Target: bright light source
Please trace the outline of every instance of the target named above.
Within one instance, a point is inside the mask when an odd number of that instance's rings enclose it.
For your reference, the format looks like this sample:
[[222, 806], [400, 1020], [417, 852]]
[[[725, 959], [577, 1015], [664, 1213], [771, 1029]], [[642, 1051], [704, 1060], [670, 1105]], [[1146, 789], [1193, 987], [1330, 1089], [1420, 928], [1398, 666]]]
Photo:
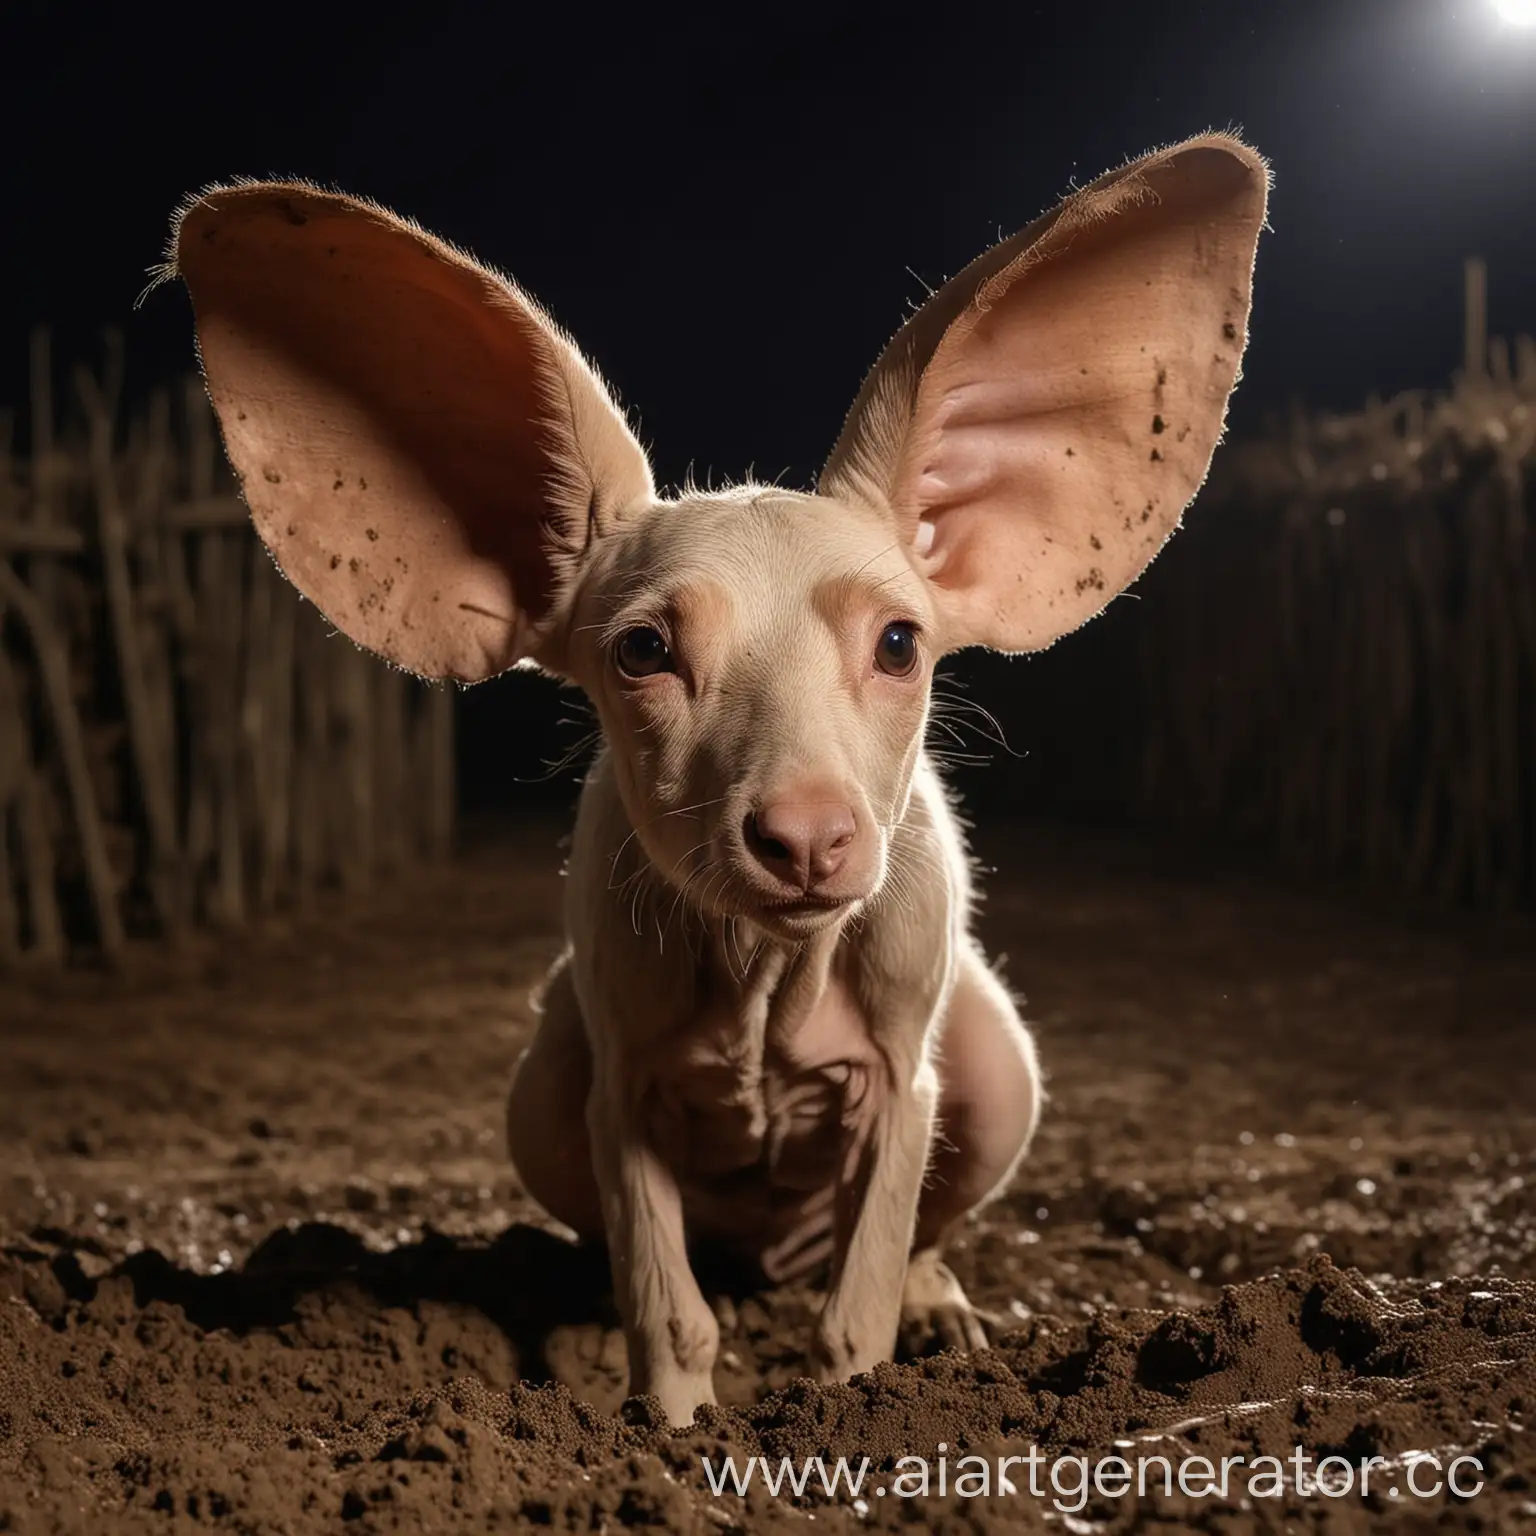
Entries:
[[1536, 0], [1493, 0], [1494, 8], [1502, 20], [1512, 25], [1521, 26], [1536, 26]]

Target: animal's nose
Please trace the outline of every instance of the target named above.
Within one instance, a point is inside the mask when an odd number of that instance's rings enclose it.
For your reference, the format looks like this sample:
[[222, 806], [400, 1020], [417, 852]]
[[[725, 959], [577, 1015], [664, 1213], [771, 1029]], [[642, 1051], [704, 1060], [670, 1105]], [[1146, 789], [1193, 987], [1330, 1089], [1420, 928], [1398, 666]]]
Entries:
[[747, 847], [759, 863], [775, 877], [807, 893], [832, 878], [843, 865], [858, 826], [851, 807], [837, 799], [785, 798], [770, 799], [747, 817], [744, 831]]

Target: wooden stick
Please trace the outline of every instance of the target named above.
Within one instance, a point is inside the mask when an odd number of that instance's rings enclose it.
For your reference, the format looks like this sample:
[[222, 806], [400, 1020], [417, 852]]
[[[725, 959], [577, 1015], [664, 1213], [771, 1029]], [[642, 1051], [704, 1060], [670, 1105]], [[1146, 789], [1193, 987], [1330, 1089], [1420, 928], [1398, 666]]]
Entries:
[[54, 851], [47, 817], [47, 782], [39, 772], [29, 770], [22, 781], [16, 804], [17, 820], [25, 872], [28, 912], [31, 932], [31, 951], [40, 961], [56, 963], [65, 959], [67, 948], [64, 926], [59, 906]]
[[13, 796], [0, 791], [0, 968], [22, 956], [21, 916], [16, 896], [16, 889], [11, 869], [10, 840], [11, 803]]
[[216, 851], [213, 912], [219, 921], [232, 926], [243, 922], [246, 914], [244, 845], [241, 806], [240, 643], [244, 604], [243, 568], [250, 541], [211, 531], [204, 539], [199, 608], [202, 621], [213, 633], [215, 662], [209, 695], [212, 706], [208, 712], [210, 758], [213, 766]]
[[[56, 963], [63, 960], [66, 950], [63, 925], [59, 909], [54, 860], [44, 807], [45, 787], [32, 762], [20, 691], [4, 646], [0, 643], [0, 741], [12, 740], [18, 758], [9, 794], [20, 849], [30, 941], [28, 954], [43, 962]], [[3, 809], [0, 805], [0, 837], [4, 836]], [[8, 797], [0, 790], [0, 802]]]
[[229, 531], [249, 531], [249, 514], [243, 503], [236, 496], [198, 495], [187, 501], [165, 508], [159, 520], [164, 527], [185, 532], [193, 532], [214, 529]]
[[429, 777], [426, 786], [426, 798], [429, 811], [428, 834], [428, 854], [435, 859], [445, 859], [451, 854], [453, 846], [456, 798], [454, 693], [452, 684], [445, 683], [430, 687], [427, 703]]
[[1487, 277], [1486, 264], [1482, 258], [1468, 257], [1464, 264], [1464, 374], [1469, 381], [1483, 378], [1487, 371]]
[[376, 660], [368, 667], [372, 696], [372, 737], [369, 748], [373, 758], [374, 818], [373, 832], [378, 870], [383, 873], [395, 873], [407, 862], [410, 850], [409, 824], [407, 812], [408, 770], [404, 690], [409, 680], [405, 674]]
[[375, 745], [372, 718], [372, 669], [378, 665], [374, 657], [339, 639], [333, 643], [338, 651], [337, 688], [333, 705], [340, 732], [343, 766], [337, 781], [344, 797], [336, 823], [345, 830], [340, 856], [340, 872], [344, 888], [361, 890], [371, 882], [376, 866], [375, 823]]
[[[36, 326], [30, 334], [29, 381], [30, 388], [31, 516], [41, 538], [46, 538], [57, 520], [55, 476], [54, 413], [51, 334], [47, 326]], [[52, 568], [45, 564], [32, 574], [33, 585], [46, 611], [52, 611], [55, 580]]]
[[296, 690], [292, 842], [297, 895], [301, 903], [308, 900], [324, 878], [327, 765], [326, 736], [328, 727], [326, 662], [328, 652], [323, 624], [315, 609], [305, 606], [296, 625], [297, 668], [304, 685]]
[[142, 600], [137, 606], [143, 625], [142, 643], [146, 680], [155, 709], [154, 728], [167, 778], [178, 869], [177, 908], [183, 921], [189, 917], [189, 887], [181, 837], [181, 782], [175, 658], [175, 597], [166, 549], [177, 537], [163, 526], [158, 515], [168, 496], [174, 455], [170, 427], [170, 400], [164, 389], [152, 395], [144, 424], [134, 507], [138, 528], [137, 544], [143, 578]]
[[150, 891], [157, 919], [167, 934], [174, 936], [181, 932], [180, 855], [174, 817], [174, 789], [166, 749], [156, 726], [162, 712], [151, 696], [140, 646], [141, 624], [137, 615], [127, 551], [128, 529], [119, 498], [113, 454], [113, 424], [117, 401], [112, 376], [121, 373], [121, 336], [109, 332], [109, 381], [102, 386], [84, 369], [75, 370], [75, 387], [88, 418], [90, 464], [97, 510], [97, 530], [107, 604], [139, 796], [148, 832], [150, 859]]
[[246, 842], [254, 862], [247, 875], [259, 909], [265, 906], [270, 885], [267, 867], [266, 823], [270, 784], [268, 738], [273, 727], [267, 717], [269, 690], [266, 673], [271, 664], [270, 641], [272, 606], [270, 585], [262, 579], [265, 555], [251, 539], [247, 549], [247, 587], [237, 683], [240, 703], [238, 724], [240, 733], [242, 771], [239, 785]]
[[116, 960], [124, 949], [125, 935], [117, 901], [117, 882], [111, 867], [83, 735], [72, 694], [68, 654], [44, 612], [42, 604], [8, 565], [0, 562], [0, 601], [14, 608], [29, 637], [40, 672], [67, 783], [102, 949], [107, 958]]
[[1521, 333], [1515, 340], [1514, 374], [1516, 387], [1524, 398], [1536, 398], [1536, 338]]
[[38, 526], [10, 518], [0, 518], [0, 554], [13, 551], [18, 553], [40, 555], [79, 555], [87, 550], [87, 540], [79, 531], [65, 526], [53, 525]]
[[29, 770], [26, 745], [28, 732], [11, 675], [4, 642], [4, 612], [0, 609], [0, 963], [16, 960], [23, 951], [22, 916], [17, 897], [17, 882], [12, 869], [11, 848], [12, 809], [20, 795], [22, 778]]
[[259, 580], [268, 593], [270, 616], [262, 712], [266, 725], [264, 747], [264, 787], [261, 821], [262, 864], [258, 900], [265, 909], [276, 904], [291, 880], [290, 846], [293, 794], [296, 760], [294, 695], [296, 630], [302, 600], [279, 576], [276, 569], [261, 551]]

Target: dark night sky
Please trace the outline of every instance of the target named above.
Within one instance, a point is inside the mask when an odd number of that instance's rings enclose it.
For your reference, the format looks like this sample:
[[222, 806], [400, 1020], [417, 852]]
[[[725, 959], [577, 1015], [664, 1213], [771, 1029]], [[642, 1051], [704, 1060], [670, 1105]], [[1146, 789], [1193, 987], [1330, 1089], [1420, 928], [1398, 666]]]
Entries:
[[1129, 6], [932, 3], [918, 13], [828, 0], [763, 7], [756, 21], [543, 5], [535, 36], [518, 28], [517, 6], [273, 3], [255, 7], [8, 4], [0, 21], [0, 141], [6, 145], [7, 301], [0, 330], [0, 400], [20, 402], [29, 323], [53, 319], [68, 361], [86, 355], [102, 322], [128, 318], [132, 379], [140, 385], [190, 362], [190, 321], [181, 294], [166, 290], [128, 316], [179, 196], [214, 177], [294, 172], [375, 195], [509, 270], [553, 307], [638, 410], [664, 482], [686, 469], [811, 477], [865, 366], [914, 299], [996, 237], [1123, 156], [1210, 126], [1239, 125], [1275, 165], [1274, 233], [1261, 250], [1254, 337], [1237, 423], [1297, 393], [1324, 404], [1350, 405], [1368, 391], [1442, 382], [1459, 354], [1461, 257], [1488, 256], [1493, 330], [1536, 330], [1536, 32], [1500, 25], [1488, 0], [1233, 0]]
[[[28, 327], [51, 319], [65, 364], [91, 355], [103, 322], [127, 322], [130, 390], [182, 372], [192, 364], [191, 315], [181, 292], [165, 288], [130, 313], [180, 197], [208, 181], [237, 175], [298, 174], [375, 196], [513, 273], [570, 327], [638, 414], [664, 485], [694, 471], [810, 483], [864, 371], [911, 303], [989, 243], [1123, 157], [1210, 127], [1238, 126], [1274, 163], [1273, 234], [1261, 245], [1252, 346], [1232, 417], [1238, 430], [1295, 396], [1343, 408], [1369, 392], [1443, 383], [1460, 355], [1462, 258], [1488, 258], [1493, 331], [1536, 331], [1536, 32], [1500, 24], [1490, 0], [1293, 0], [1027, 5], [935, 0], [921, 10], [801, 0], [699, 20], [653, 7], [540, 6], [530, 33], [515, 5], [265, 3], [257, 7], [13, 4], [0, 8], [0, 143], [5, 144], [6, 303], [0, 323], [0, 406], [24, 397]], [[556, 697], [516, 677], [465, 694], [460, 719], [483, 785], [465, 781], [469, 800], [491, 799], [581, 735], [579, 724], [548, 740]]]

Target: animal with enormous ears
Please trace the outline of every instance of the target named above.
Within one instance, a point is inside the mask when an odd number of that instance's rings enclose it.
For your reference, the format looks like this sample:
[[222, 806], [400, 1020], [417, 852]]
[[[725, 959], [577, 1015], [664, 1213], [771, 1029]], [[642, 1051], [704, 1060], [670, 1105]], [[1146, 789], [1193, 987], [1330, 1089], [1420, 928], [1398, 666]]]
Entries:
[[1262, 159], [1230, 136], [1210, 134], [1125, 164], [979, 257], [913, 314], [867, 377], [813, 492], [755, 486], [663, 496], [619, 409], [570, 339], [514, 284], [377, 205], [295, 183], [250, 183], [205, 191], [177, 218], [171, 266], [190, 284], [207, 384], [258, 532], [292, 582], [355, 642], [422, 676], [473, 682], [528, 663], [582, 686], [600, 718], [605, 745], [584, 785], [569, 863], [566, 952], [547, 981], [537, 1037], [517, 1067], [507, 1116], [511, 1153], [527, 1190], [579, 1234], [607, 1240], [635, 1392], [654, 1392], [674, 1423], [711, 1400], [718, 1325], [689, 1267], [689, 1240], [709, 1238], [740, 1248], [772, 1279], [824, 1275], [828, 1293], [811, 1348], [816, 1371], [839, 1380], [890, 1357], [902, 1330], [962, 1347], [983, 1345], [986, 1331], [940, 1254], [954, 1224], [1007, 1181], [1032, 1135], [1041, 1093], [1031, 1037], [970, 932], [971, 875], [961, 833], [924, 743], [935, 663], [962, 646], [1037, 651], [1093, 616], [1154, 558], [1204, 478], [1246, 342], [1252, 268], [1269, 185]]

